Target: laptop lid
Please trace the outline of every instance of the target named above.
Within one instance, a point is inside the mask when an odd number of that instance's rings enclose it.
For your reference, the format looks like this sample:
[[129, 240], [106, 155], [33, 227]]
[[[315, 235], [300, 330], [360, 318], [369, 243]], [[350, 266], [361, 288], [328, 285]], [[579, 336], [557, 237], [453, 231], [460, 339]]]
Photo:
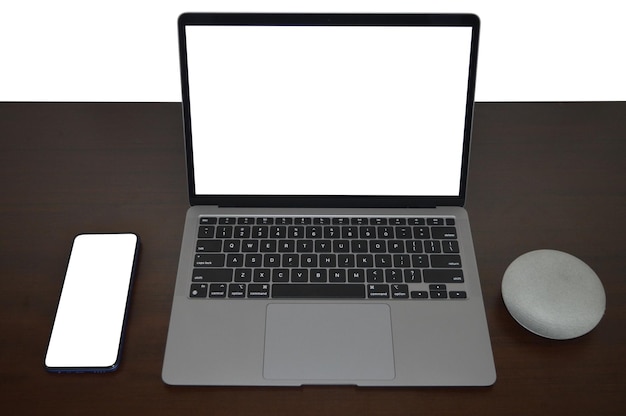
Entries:
[[190, 201], [191, 205], [311, 207], [428, 207], [444, 205], [462, 206], [465, 198], [476, 72], [479, 23], [478, 16], [466, 14], [435, 15], [287, 14], [192, 13], [179, 17], [179, 33], [184, 123]]

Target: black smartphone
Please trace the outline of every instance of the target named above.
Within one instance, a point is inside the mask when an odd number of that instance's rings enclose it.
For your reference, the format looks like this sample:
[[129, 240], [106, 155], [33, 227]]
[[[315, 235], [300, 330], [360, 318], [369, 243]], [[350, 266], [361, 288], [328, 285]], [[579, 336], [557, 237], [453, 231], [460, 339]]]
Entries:
[[116, 370], [119, 365], [131, 290], [139, 249], [139, 237], [132, 233], [117, 233], [115, 234], [80, 234], [74, 239], [44, 362], [45, 368], [51, 372], [107, 372]]

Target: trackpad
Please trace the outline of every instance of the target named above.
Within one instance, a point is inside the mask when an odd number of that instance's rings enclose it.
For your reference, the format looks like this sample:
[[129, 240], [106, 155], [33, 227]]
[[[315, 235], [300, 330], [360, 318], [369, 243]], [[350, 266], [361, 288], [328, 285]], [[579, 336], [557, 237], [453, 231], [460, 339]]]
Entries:
[[389, 380], [395, 377], [390, 311], [387, 304], [270, 304], [267, 308], [264, 365], [263, 375], [265, 379], [282, 380]]

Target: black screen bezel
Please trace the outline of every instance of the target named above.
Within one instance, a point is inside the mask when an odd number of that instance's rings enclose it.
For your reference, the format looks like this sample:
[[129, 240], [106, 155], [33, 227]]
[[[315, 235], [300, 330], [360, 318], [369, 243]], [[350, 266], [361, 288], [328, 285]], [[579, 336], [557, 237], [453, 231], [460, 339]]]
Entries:
[[[207, 205], [253, 207], [310, 207], [314, 208], [331, 207], [387, 207], [416, 208], [440, 206], [463, 206], [465, 202], [473, 115], [480, 20], [475, 14], [375, 14], [249, 13], [183, 13], [178, 20], [178, 26], [182, 95], [183, 124], [185, 141], [189, 200], [191, 205]], [[186, 27], [195, 25], [241, 25], [306, 26], [453, 26], [472, 27], [472, 32], [467, 97], [461, 172], [458, 196], [384, 196], [298, 195], [293, 196], [269, 195], [213, 195], [197, 194], [195, 190], [194, 163], [193, 158], [188, 74], [186, 48]]]

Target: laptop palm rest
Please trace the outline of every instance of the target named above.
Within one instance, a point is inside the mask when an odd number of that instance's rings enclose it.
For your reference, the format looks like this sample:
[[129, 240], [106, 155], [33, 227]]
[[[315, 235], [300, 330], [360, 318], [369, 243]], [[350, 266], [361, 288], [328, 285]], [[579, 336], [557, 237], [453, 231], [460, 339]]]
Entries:
[[267, 306], [266, 321], [266, 332], [263, 377], [269, 380], [335, 381], [340, 380], [392, 380], [395, 376], [394, 359], [389, 305], [384, 304], [271, 304]]

